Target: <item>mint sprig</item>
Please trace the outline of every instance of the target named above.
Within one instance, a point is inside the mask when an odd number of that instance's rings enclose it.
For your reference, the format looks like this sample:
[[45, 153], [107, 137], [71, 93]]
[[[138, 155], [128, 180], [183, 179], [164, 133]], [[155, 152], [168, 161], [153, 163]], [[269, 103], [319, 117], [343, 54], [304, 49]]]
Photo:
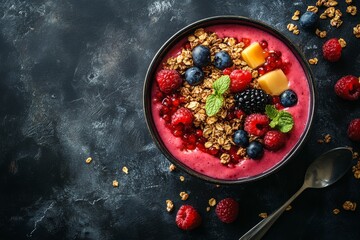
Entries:
[[224, 75], [219, 78], [214, 82], [212, 86], [214, 90], [214, 93], [208, 96], [206, 100], [205, 108], [207, 116], [212, 116], [219, 112], [222, 106], [224, 101], [224, 97], [222, 96], [228, 89], [230, 85], [230, 78], [228, 75]]
[[266, 105], [265, 110], [266, 115], [271, 119], [271, 121], [269, 125], [271, 128], [276, 128], [282, 132], [285, 133], [291, 131], [294, 125], [294, 121], [292, 115], [288, 112], [283, 110], [279, 111], [273, 106], [271, 105]]

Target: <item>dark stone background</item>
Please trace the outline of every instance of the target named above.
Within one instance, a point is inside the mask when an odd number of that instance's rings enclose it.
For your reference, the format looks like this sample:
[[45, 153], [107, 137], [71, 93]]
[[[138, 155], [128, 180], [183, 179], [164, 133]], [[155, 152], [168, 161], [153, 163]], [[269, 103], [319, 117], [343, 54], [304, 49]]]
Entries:
[[[323, 61], [321, 47], [324, 41], [311, 32], [302, 31], [297, 37], [285, 28], [295, 10], [305, 11], [307, 5], [315, 5], [315, 1], [260, 0], [230, 1], [186, 1], [76, 0], [2, 0], [0, 6], [0, 239], [237, 239], [260, 220], [258, 214], [262, 212], [270, 213], [283, 203], [300, 187], [306, 167], [315, 157], [332, 148], [347, 145], [359, 150], [359, 144], [349, 141], [345, 131], [350, 120], [360, 116], [359, 102], [347, 102], [336, 97], [333, 90], [334, 83], [342, 76], [349, 74], [360, 76], [360, 41], [352, 33], [352, 28], [360, 22], [360, 15], [351, 16], [345, 12], [345, 1], [339, 1], [344, 23], [339, 29], [331, 27], [328, 20], [321, 21], [320, 28], [328, 31], [328, 37], [342, 37], [348, 42], [340, 62], [332, 64]], [[169, 37], [187, 24], [206, 17], [226, 14], [245, 16], [263, 21], [278, 29], [298, 45], [307, 58], [319, 57], [319, 64], [311, 67], [315, 77], [318, 103], [314, 123], [309, 140], [299, 155], [275, 174], [257, 182], [235, 186], [216, 187], [179, 171], [169, 173], [169, 162], [155, 146], [146, 127], [142, 106], [142, 90], [145, 73], [154, 54]], [[283, 214], [264, 239], [360, 239], [359, 208], [354, 212], [341, 211], [337, 216], [333, 215], [332, 210], [341, 207], [345, 199], [360, 202], [360, 182], [349, 172], [341, 181], [326, 189], [305, 191], [292, 205], [293, 209]], [[173, 199], [176, 210], [184, 203], [195, 205], [204, 219], [200, 229], [190, 232], [179, 231], [174, 222], [176, 211], [169, 214], [165, 209], [165, 199]], [[205, 212], [210, 197], [218, 199], [233, 197], [239, 201], [241, 208], [240, 218], [233, 224], [225, 225], [218, 220], [213, 211]], [[318, 144], [316, 140], [329, 133], [333, 138], [330, 144]], [[190, 198], [185, 203], [179, 197], [181, 191], [190, 192]], [[121, 183], [117, 189], [111, 186], [115, 178]], [[88, 165], [83, 161], [90, 155], [94, 161]], [[126, 176], [120, 169], [125, 165], [130, 169]], [[185, 182], [178, 181], [180, 174], [185, 176]], [[360, 11], [359, 1], [356, 5]]]

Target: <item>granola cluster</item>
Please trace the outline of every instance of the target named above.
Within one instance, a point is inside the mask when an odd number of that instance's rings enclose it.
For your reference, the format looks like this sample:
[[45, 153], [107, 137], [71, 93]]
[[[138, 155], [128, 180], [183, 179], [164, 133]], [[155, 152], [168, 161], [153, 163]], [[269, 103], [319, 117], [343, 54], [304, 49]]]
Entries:
[[[203, 130], [203, 136], [207, 139], [204, 145], [206, 148], [210, 148], [230, 150], [231, 146], [236, 144], [232, 140], [234, 132], [242, 127], [243, 122], [243, 118], [234, 118], [230, 119], [227, 117], [230, 112], [233, 112], [235, 101], [233, 97], [227, 91], [224, 95], [225, 101], [223, 107], [219, 113], [213, 116], [207, 116], [205, 106], [207, 97], [214, 92], [212, 86], [215, 81], [223, 75], [222, 71], [211, 65], [209, 65], [203, 68], [204, 74], [204, 80], [200, 85], [192, 86], [185, 82], [180, 89], [180, 93], [186, 100], [185, 107], [191, 110], [194, 115], [194, 126]], [[248, 43], [242, 41], [237, 41], [236, 39], [229, 37], [222, 38], [218, 37], [216, 33], [209, 33], [200, 28], [195, 31], [194, 34], [188, 37], [189, 44], [184, 48], [178, 56], [171, 57], [164, 63], [164, 69], [176, 70], [182, 75], [188, 68], [193, 65], [192, 54], [192, 49], [201, 44], [209, 47], [211, 54], [212, 61], [216, 53], [223, 50], [229, 53], [234, 64], [235, 68], [250, 71], [253, 78], [259, 77], [258, 71], [249, 67], [245, 61], [241, 57], [241, 53]], [[224, 152], [220, 157], [221, 163], [226, 164], [230, 162], [230, 155]], [[245, 157], [246, 153], [245, 149], [241, 149], [236, 153], [242, 157]], [[257, 87], [256, 79], [252, 84], [252, 87]]]

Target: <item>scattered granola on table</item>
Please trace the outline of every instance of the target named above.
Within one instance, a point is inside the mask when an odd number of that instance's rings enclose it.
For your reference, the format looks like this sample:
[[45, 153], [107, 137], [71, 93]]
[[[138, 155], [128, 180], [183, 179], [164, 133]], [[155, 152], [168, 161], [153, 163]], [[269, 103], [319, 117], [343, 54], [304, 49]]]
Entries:
[[180, 192], [180, 194], [179, 194], [181, 198], [181, 200], [185, 201], [186, 200], [188, 199], [189, 195], [188, 193], [184, 192]]
[[345, 48], [347, 44], [345, 40], [343, 38], [339, 38], [338, 40], [342, 48]]
[[173, 210], [174, 206], [173, 202], [170, 200], [166, 200], [166, 208], [167, 212], [171, 212]]
[[321, 30], [317, 28], [315, 31], [315, 33], [318, 37], [323, 38], [324, 38], [328, 35], [327, 34], [326, 30], [321, 31]]
[[216, 205], [216, 199], [215, 198], [210, 198], [212, 199], [209, 199], [208, 203], [210, 204], [208, 205], [212, 207]]
[[354, 34], [356, 38], [360, 38], [360, 24], [357, 24], [353, 29], [353, 34]]
[[84, 161], [88, 164], [90, 164], [92, 162], [92, 158], [90, 157], [89, 157]]
[[126, 174], [128, 174], [128, 169], [125, 165], [122, 169], [122, 171]]
[[349, 211], [354, 211], [356, 210], [356, 206], [357, 206], [356, 202], [349, 201], [345, 201], [343, 205], [343, 209]]
[[308, 60], [309, 62], [309, 64], [314, 65], [316, 65], [318, 63], [318, 59], [315, 57], [316, 58], [312, 58]]
[[300, 11], [298, 10], [296, 10], [293, 15], [292, 18], [292, 20], [296, 21], [299, 20], [300, 16], [299, 18], [300, 14]]
[[340, 210], [338, 208], [334, 208], [336, 209], [333, 209], [333, 214], [336, 215], [340, 213]]
[[321, 143], [330, 143], [332, 138], [330, 134], [326, 134], [323, 138], [324, 139], [320, 139], [316, 142]]
[[118, 181], [117, 180], [113, 180], [112, 185], [114, 187], [118, 187], [119, 185]]
[[262, 213], [261, 214], [260, 212], [259, 217], [264, 218], [264, 219], [268, 217], [268, 214], [265, 212]]
[[170, 172], [175, 171], [176, 170], [176, 166], [173, 164], [172, 163], [169, 167]]

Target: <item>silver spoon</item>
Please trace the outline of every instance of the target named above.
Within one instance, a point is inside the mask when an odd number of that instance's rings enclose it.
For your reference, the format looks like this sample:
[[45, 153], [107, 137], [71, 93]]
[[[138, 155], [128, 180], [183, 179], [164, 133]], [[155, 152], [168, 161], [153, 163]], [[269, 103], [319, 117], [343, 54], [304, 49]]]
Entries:
[[301, 188], [286, 202], [277, 210], [269, 216], [260, 222], [242, 236], [239, 240], [256, 240], [261, 239], [273, 224], [278, 218], [285, 210], [295, 198], [299, 196], [305, 189], [310, 188], [323, 188], [328, 186], [334, 183], [340, 179], [347, 171], [350, 168], [352, 160], [352, 152], [350, 148], [344, 147], [340, 147], [331, 150], [325, 153], [316, 159], [308, 168], [305, 175], [304, 182]]

